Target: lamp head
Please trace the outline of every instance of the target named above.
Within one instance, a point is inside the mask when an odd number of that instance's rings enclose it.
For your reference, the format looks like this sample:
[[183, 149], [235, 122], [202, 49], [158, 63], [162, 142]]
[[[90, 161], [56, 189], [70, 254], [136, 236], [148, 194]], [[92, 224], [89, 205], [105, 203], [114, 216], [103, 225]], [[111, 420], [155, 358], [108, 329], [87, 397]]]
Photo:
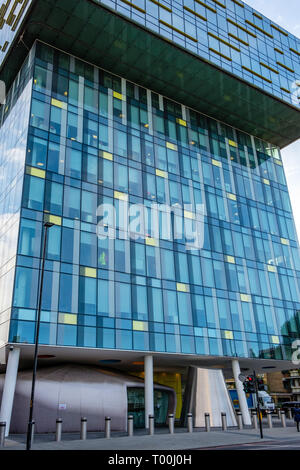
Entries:
[[53, 226], [54, 224], [50, 222], [45, 222], [44, 225], [45, 228], [49, 228]]

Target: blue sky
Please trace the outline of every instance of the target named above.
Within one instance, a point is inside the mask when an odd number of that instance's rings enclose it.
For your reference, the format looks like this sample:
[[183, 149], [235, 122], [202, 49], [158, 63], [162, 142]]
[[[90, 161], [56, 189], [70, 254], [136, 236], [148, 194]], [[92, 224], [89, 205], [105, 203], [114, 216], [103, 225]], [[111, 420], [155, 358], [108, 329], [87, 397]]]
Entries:
[[[300, 38], [300, 0], [245, 0], [245, 3], [254, 8], [293, 34]], [[300, 138], [298, 141], [282, 150], [282, 156], [291, 199], [292, 206], [299, 239], [300, 239], [300, 162]]]

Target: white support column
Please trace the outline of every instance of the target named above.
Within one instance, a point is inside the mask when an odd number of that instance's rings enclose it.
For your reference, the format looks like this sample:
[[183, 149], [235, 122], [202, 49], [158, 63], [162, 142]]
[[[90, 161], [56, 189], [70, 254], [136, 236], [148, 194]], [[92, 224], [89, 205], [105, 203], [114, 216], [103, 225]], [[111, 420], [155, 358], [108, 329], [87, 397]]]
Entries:
[[240, 369], [239, 362], [237, 359], [233, 359], [235, 360], [232, 360], [232, 366], [235, 383], [239, 402], [240, 410], [241, 411], [244, 425], [251, 425], [251, 419], [248, 406], [247, 401], [246, 395], [243, 389], [243, 385], [241, 381], [240, 381], [238, 377], [241, 372]]
[[145, 356], [144, 361], [144, 382], [145, 404], [145, 428], [148, 429], [149, 427], [149, 415], [154, 415], [154, 397], [153, 374], [153, 356]]
[[6, 421], [6, 438], [9, 434], [9, 432], [13, 405], [15, 390], [19, 363], [20, 349], [18, 348], [14, 348], [9, 351], [7, 366], [5, 376], [2, 398], [0, 414], [0, 421]]

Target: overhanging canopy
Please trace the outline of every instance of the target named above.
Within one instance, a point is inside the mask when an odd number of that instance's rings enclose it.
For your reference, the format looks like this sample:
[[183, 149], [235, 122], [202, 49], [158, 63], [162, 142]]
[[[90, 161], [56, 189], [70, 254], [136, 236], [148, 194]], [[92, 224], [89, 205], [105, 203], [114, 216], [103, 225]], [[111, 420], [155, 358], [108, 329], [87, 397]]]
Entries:
[[[179, 102], [239, 129], [283, 148], [300, 137], [300, 111], [292, 106], [208, 62], [126, 18], [91, 0], [34, 0], [21, 28], [12, 45], [6, 60], [0, 72], [0, 77], [9, 86], [19, 69], [33, 42], [39, 39], [78, 57], [101, 67]], [[23, 33], [22, 41], [18, 40]]]

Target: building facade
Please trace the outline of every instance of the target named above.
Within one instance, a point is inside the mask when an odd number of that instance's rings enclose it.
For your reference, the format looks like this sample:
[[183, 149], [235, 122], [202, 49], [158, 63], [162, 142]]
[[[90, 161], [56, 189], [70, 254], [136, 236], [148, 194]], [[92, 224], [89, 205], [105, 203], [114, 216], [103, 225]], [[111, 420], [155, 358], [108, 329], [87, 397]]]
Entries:
[[283, 384], [285, 389], [290, 395], [290, 397], [291, 401], [295, 401], [299, 402], [300, 398], [300, 380], [299, 370], [297, 369], [293, 369], [295, 370], [285, 371], [285, 372], [283, 380]]
[[[214, 1], [158, 2], [153, 0], [89, 2], [40, 1], [24, 2], [18, 14], [2, 9], [3, 35], [15, 25], [14, 35], [3, 50], [1, 76], [9, 86], [6, 104], [1, 107], [0, 154], [1, 182], [0, 208], [1, 218], [0, 337], [4, 363], [10, 346], [19, 351], [25, 366], [29, 366], [35, 338], [44, 222], [53, 223], [48, 234], [39, 343], [46, 356], [58, 361], [95, 363], [103, 360], [134, 373], [146, 360], [145, 388], [151, 385], [152, 365], [175, 372], [192, 365], [225, 368], [238, 359], [244, 368], [292, 368], [292, 343], [300, 334], [299, 247], [279, 148], [299, 138], [300, 41], [238, 0]], [[146, 416], [153, 402], [146, 391]], [[234, 367], [235, 379], [241, 369]]]

